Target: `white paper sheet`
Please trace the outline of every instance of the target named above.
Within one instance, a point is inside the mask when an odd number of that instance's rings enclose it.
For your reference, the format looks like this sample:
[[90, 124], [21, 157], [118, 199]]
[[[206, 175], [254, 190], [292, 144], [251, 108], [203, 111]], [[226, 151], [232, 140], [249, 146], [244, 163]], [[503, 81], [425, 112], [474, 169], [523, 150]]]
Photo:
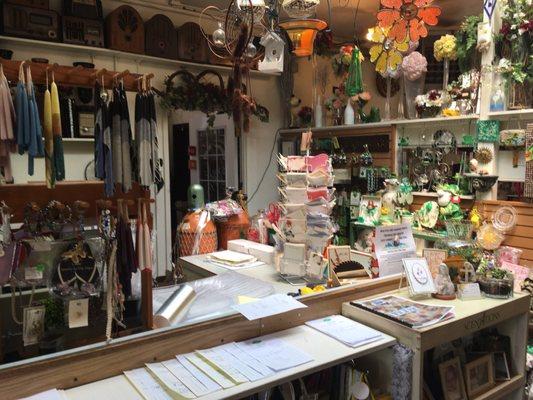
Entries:
[[229, 378], [218, 371], [202, 359], [195, 353], [191, 353], [184, 355], [188, 360], [203, 372], [212, 379], [223, 388], [225, 389], [233, 387], [235, 385]]
[[292, 297], [285, 294], [276, 294], [245, 304], [234, 305], [231, 307], [243, 315], [249, 320], [254, 320], [267, 317], [273, 315], [284, 313], [296, 309], [308, 307]]
[[411, 225], [407, 224], [401, 225], [377, 226], [375, 236], [375, 250], [379, 265], [379, 276], [382, 277], [403, 272], [403, 265], [402, 260], [405, 258], [417, 258], [416, 246], [412, 232]]
[[284, 370], [313, 361], [312, 357], [291, 345], [279, 339], [258, 339], [260, 338], [237, 343], [237, 346], [254, 358], [266, 365], [270, 368], [277, 372]]
[[256, 371], [263, 377], [267, 377], [273, 375], [274, 371], [269, 368], [261, 362], [252, 357], [247, 353], [237, 346], [238, 345], [234, 342], [219, 346], [232, 355], [245, 364], [249, 367]]
[[194, 395], [199, 397], [207, 394], [211, 393], [220, 389], [220, 387], [213, 382], [216, 386], [213, 388], [209, 389], [192, 374], [176, 359], [173, 359], [162, 362], [162, 364], [190, 390]]
[[67, 398], [66, 397], [63, 391], [55, 389], [51, 389], [31, 396], [23, 399], [21, 400], [64, 400]]
[[179, 355], [175, 357], [185, 369], [188, 371], [199, 381], [206, 387], [209, 392], [213, 392], [216, 391], [221, 390], [221, 386], [209, 377], [203, 372], [199, 369], [186, 358], [185, 355]]
[[333, 315], [328, 317], [306, 322], [307, 325], [351, 347], [356, 347], [376, 341], [383, 337], [382, 333], [350, 319], [340, 315]]
[[134, 370], [124, 371], [124, 374], [128, 380], [146, 400], [173, 400], [172, 398], [152, 375], [144, 368], [140, 368]]
[[191, 399], [196, 397], [187, 387], [161, 363], [149, 363], [145, 365], [148, 369], [161, 384], [167, 389], [175, 393], [175, 396], [180, 399]]
[[262, 375], [245, 364], [235, 357], [230, 352], [225, 351], [223, 347], [219, 346], [211, 349], [197, 351], [197, 353], [209, 363], [224, 371], [229, 376], [231, 380], [238, 384], [261, 379]]

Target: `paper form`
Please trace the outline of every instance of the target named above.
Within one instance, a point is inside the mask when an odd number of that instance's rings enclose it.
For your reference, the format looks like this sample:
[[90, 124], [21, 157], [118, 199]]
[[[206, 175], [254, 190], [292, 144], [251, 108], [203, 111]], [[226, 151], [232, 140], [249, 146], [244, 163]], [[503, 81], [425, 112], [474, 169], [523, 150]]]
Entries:
[[211, 393], [220, 389], [220, 387], [213, 382], [214, 386], [213, 388], [209, 389], [201, 382], [180, 363], [176, 358], [172, 360], [165, 361], [161, 363], [176, 377], [186, 386], [187, 386], [192, 393], [199, 397]]
[[141, 368], [124, 372], [124, 374], [128, 380], [142, 396], [147, 400], [173, 400], [173, 399], [158, 382], [145, 368]]
[[23, 399], [21, 400], [65, 400], [66, 396], [62, 390], [52, 389], [31, 396]]
[[275, 295], [268, 296], [253, 302], [242, 304], [234, 305], [231, 307], [243, 315], [249, 320], [254, 320], [270, 316], [287, 312], [296, 309], [308, 307], [290, 296], [283, 294], [273, 294]]
[[225, 372], [235, 384], [244, 383], [250, 381], [255, 381], [261, 379], [262, 375], [248, 366], [230, 353], [226, 352], [221, 346], [205, 350], [201, 350], [196, 352], [210, 364], [219, 368]]
[[264, 377], [272, 376], [275, 372], [273, 371], [261, 362], [252, 357], [247, 353], [240, 349], [235, 342], [233, 342], [220, 346], [220, 347], [238, 359], [249, 367], [256, 371]]
[[270, 368], [277, 372], [313, 361], [313, 358], [307, 354], [281, 340], [276, 338], [272, 339], [261, 339], [259, 338], [237, 343], [237, 346], [254, 358], [268, 366]]
[[185, 355], [186, 358], [199, 369], [221, 386], [222, 388], [226, 389], [235, 386], [235, 385], [229, 378], [218, 371], [202, 359], [195, 353], [190, 353]]
[[306, 322], [307, 325], [343, 343], [351, 347], [355, 347], [375, 341], [379, 340], [383, 337], [382, 333], [350, 319], [340, 315], [333, 315], [328, 317]]
[[221, 390], [221, 386], [205, 374], [193, 364], [183, 355], [175, 356], [180, 363], [184, 367], [198, 380], [211, 392]]
[[175, 393], [175, 397], [179, 399], [191, 399], [196, 397], [188, 388], [161, 363], [149, 363], [145, 365], [149, 370], [160, 383], [167, 389]]

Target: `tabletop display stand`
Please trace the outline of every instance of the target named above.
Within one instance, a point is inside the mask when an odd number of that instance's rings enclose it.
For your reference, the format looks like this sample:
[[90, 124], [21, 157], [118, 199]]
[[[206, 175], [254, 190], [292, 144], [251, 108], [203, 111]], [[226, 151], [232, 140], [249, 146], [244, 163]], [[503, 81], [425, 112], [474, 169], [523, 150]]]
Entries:
[[[511, 363], [511, 369], [514, 373], [509, 381], [497, 382], [494, 387], [470, 400], [522, 399], [525, 380], [526, 352], [530, 299], [529, 295], [515, 293], [513, 298], [503, 300], [486, 298], [465, 301], [458, 299], [449, 301], [433, 299], [420, 301], [425, 304], [454, 307], [455, 317], [431, 326], [419, 329], [414, 329], [348, 303], [343, 303], [342, 314], [357, 321], [393, 336], [402, 344], [414, 351], [412, 377], [412, 400], [422, 399], [424, 368], [424, 352], [440, 345], [477, 332], [490, 327], [496, 327], [499, 333], [510, 337], [512, 358]], [[409, 299], [407, 290], [403, 289], [378, 296], [393, 295]]]

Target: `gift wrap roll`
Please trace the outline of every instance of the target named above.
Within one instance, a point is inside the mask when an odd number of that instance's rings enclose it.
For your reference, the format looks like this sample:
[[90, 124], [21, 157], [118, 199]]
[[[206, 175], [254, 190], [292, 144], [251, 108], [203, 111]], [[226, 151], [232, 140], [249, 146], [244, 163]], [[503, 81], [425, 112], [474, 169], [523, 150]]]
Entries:
[[159, 309], [154, 316], [153, 323], [154, 327], [157, 328], [167, 327], [177, 323], [182, 320], [185, 316], [196, 295], [192, 287], [187, 285], [183, 285], [173, 292], [173, 293], [163, 304]]

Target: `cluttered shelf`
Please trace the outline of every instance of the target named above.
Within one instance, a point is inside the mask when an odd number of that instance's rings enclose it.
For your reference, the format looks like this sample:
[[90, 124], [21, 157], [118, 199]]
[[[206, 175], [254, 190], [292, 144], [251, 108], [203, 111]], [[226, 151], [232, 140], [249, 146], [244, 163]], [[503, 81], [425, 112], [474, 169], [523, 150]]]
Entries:
[[[48, 49], [57, 52], [63, 52], [81, 54], [91, 57], [99, 56], [113, 58], [119, 58], [135, 62], [163, 66], [173, 70], [177, 67], [188, 67], [198, 69], [213, 69], [219, 71], [231, 72], [233, 67], [213, 64], [206, 64], [163, 58], [140, 54], [132, 53], [105, 48], [85, 46], [71, 44], [43, 41], [38, 41], [38, 46], [42, 49]], [[0, 35], [0, 43], [22, 46], [35, 47], [36, 40]], [[279, 76], [279, 73], [265, 72], [255, 70], [251, 70], [251, 74], [255, 76]]]
[[489, 400], [502, 399], [504, 398], [515, 390], [521, 388], [525, 383], [525, 378], [523, 374], [519, 374], [514, 376], [508, 381], [502, 382], [498, 384], [488, 391], [473, 398], [472, 400]]

